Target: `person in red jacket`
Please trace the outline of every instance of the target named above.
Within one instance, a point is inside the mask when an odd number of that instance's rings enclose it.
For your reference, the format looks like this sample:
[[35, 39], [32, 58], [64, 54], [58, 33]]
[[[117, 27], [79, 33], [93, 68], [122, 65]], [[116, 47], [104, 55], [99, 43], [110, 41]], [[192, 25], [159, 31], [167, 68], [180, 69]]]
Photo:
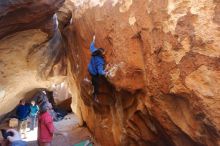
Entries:
[[39, 146], [51, 146], [52, 138], [53, 140], [53, 135], [55, 130], [52, 117], [48, 111], [47, 106], [48, 105], [44, 104], [40, 107], [40, 112], [38, 122], [38, 142]]

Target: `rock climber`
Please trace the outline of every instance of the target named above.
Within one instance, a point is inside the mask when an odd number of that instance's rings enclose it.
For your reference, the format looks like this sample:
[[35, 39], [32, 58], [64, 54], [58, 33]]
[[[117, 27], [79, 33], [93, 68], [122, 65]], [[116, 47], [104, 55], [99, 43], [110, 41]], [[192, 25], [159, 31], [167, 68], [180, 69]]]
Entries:
[[20, 100], [20, 103], [16, 110], [16, 112], [18, 119], [19, 123], [18, 124], [19, 132], [22, 134], [24, 134], [24, 138], [27, 138], [27, 119], [30, 113], [30, 107], [27, 105], [26, 105], [24, 100]]
[[103, 58], [104, 50], [103, 48], [96, 48], [95, 45], [95, 36], [93, 36], [93, 40], [90, 46], [90, 51], [92, 54], [92, 58], [91, 56], [90, 62], [88, 66], [88, 70], [92, 78], [92, 84], [94, 88], [93, 95], [94, 100], [98, 102], [97, 96], [99, 93], [99, 81], [100, 77], [105, 77], [107, 74], [105, 70], [104, 69], [105, 65], [104, 56]]

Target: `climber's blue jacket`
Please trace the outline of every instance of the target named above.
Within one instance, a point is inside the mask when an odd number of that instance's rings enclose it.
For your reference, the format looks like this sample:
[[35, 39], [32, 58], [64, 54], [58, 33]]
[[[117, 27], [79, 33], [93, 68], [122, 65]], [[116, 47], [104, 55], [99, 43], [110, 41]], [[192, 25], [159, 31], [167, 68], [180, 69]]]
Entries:
[[[90, 62], [88, 66], [88, 69], [90, 73], [91, 74], [95, 76], [96, 75], [104, 75], [106, 74], [104, 70], [104, 68], [105, 62], [103, 57], [102, 56], [92, 55]], [[95, 48], [95, 45], [94, 41], [93, 41], [90, 46], [90, 52], [93, 53], [99, 49]]]
[[98, 50], [95, 46], [95, 42], [93, 40], [90, 45], [90, 52], [93, 53]]

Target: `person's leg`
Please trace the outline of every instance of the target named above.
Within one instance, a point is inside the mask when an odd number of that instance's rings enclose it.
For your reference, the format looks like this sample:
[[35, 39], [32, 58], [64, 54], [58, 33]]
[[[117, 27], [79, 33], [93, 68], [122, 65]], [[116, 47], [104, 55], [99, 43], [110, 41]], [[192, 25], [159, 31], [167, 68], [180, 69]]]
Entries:
[[21, 135], [22, 133], [22, 121], [19, 120], [18, 123], [18, 130]]
[[34, 130], [35, 124], [35, 116], [30, 116], [31, 121], [30, 126], [30, 130]]
[[94, 87], [94, 94], [96, 94], [97, 95], [99, 91], [98, 87], [99, 88], [98, 76], [92, 76], [92, 83]]
[[27, 120], [24, 120], [23, 123], [23, 128], [24, 134], [24, 138], [27, 138]]
[[43, 143], [39, 141], [38, 142], [38, 146], [43, 146]]
[[95, 82], [96, 85], [96, 93], [98, 96], [99, 92], [99, 76], [96, 76], [95, 79], [96, 84]]
[[36, 116], [34, 116], [33, 119], [33, 130], [36, 126]]
[[51, 146], [51, 143], [44, 143], [44, 146]]
[[25, 120], [21, 122], [21, 130], [24, 135], [25, 133]]
[[51, 146], [51, 143], [45, 142], [38, 142], [38, 145], [41, 146]]
[[24, 128], [23, 123], [24, 125], [23, 121], [20, 121], [19, 119], [19, 127], [18, 125], [19, 129], [18, 127], [20, 135], [22, 136], [23, 133], [24, 135], [24, 130], [23, 126]]
[[93, 90], [93, 96], [95, 93], [95, 82], [94, 77], [96, 76], [91, 75], [92, 79], [91, 82], [92, 80]]

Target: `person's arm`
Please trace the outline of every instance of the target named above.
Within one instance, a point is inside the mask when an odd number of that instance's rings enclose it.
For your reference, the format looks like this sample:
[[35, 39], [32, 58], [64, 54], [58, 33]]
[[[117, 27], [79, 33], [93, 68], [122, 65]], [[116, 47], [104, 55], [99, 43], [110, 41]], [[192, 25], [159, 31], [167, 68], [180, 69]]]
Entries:
[[46, 118], [45, 123], [46, 126], [51, 135], [53, 135], [53, 134], [55, 130], [52, 118]]
[[97, 70], [99, 75], [101, 75], [105, 76], [106, 74], [105, 69], [104, 71], [104, 67], [105, 63], [103, 58], [101, 57], [97, 57], [96, 60]]
[[36, 105], [37, 113], [39, 112], [39, 107], [40, 106]]
[[16, 111], [16, 116], [20, 121], [21, 117], [21, 110], [20, 105], [18, 105]]
[[97, 50], [99, 49], [95, 47], [95, 36], [93, 36], [93, 40], [90, 45], [90, 50]]
[[26, 112], [27, 115], [25, 116], [28, 117], [30, 115], [31, 111], [31, 109], [29, 105], [26, 105], [27, 114]]
[[95, 41], [93, 40], [90, 45], [90, 50], [97, 50], [97, 48], [95, 46]]
[[16, 114], [18, 118], [19, 112], [19, 105], [16, 109]]

